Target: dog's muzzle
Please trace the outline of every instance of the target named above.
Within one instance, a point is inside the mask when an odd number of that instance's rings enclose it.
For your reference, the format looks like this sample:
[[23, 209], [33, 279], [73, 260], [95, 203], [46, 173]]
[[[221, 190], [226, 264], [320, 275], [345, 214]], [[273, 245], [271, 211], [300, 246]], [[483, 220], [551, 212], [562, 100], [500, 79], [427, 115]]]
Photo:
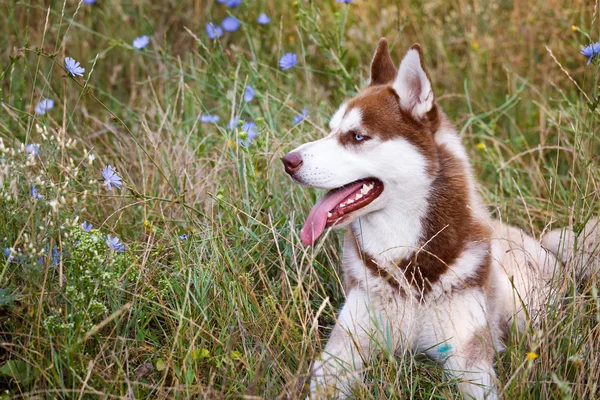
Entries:
[[300, 153], [296, 152], [290, 152], [281, 158], [282, 162], [283, 162], [286, 173], [292, 176], [296, 174], [300, 169], [303, 163], [302, 157]]

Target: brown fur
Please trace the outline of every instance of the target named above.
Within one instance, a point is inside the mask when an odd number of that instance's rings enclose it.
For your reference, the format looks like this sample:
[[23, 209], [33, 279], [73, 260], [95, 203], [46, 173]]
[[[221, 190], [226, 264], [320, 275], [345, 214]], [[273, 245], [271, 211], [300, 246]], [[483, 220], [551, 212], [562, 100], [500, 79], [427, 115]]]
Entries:
[[494, 350], [491, 337], [488, 329], [482, 329], [474, 334], [472, 338], [467, 343], [465, 346], [465, 350], [464, 355], [467, 361], [467, 366], [470, 367], [476, 364], [481, 360], [492, 361], [494, 356]]
[[[404, 270], [408, 280], [427, 292], [430, 288], [466, 248], [469, 243], [478, 242], [490, 242], [490, 232], [488, 228], [474, 218], [472, 210], [468, 208], [469, 197], [464, 167], [444, 146], [438, 146], [437, 152], [438, 156], [437, 173], [433, 182], [428, 207], [429, 211], [426, 215], [424, 222], [424, 234], [421, 240], [423, 244], [420, 250], [414, 253], [411, 258], [398, 261], [398, 266]], [[489, 259], [480, 268], [474, 280], [470, 284], [476, 284], [483, 283], [489, 274]]]
[[395, 78], [397, 74], [397, 70], [392, 59], [391, 58], [386, 38], [381, 38], [379, 43], [371, 65], [371, 78], [370, 85], [383, 85], [391, 83]]

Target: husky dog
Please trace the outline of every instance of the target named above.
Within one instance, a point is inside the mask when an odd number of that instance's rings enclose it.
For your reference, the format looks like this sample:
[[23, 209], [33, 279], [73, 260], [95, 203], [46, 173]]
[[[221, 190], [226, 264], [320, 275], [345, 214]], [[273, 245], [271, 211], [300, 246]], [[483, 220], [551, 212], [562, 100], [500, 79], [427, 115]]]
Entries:
[[[311, 210], [300, 233], [304, 245], [312, 245], [327, 227], [345, 227], [342, 264], [347, 297], [322, 356], [313, 363], [311, 387], [312, 397], [347, 397], [353, 381], [359, 378], [362, 367], [377, 351], [377, 344], [392, 341], [394, 348], [421, 351], [441, 363], [449, 375], [459, 378], [459, 387], [465, 398], [494, 399], [498, 397], [493, 364], [495, 351], [502, 348], [502, 339], [515, 318], [520, 327], [524, 328], [546, 303], [555, 269], [574, 258], [575, 234], [569, 229], [548, 232], [540, 242], [516, 228], [492, 220], [479, 195], [467, 154], [454, 127], [436, 103], [429, 74], [425, 69], [421, 47], [417, 44], [410, 48], [397, 69], [391, 58], [386, 40], [381, 38], [372, 62], [370, 83], [355, 97], [342, 104], [330, 121], [330, 134], [319, 140], [302, 145], [282, 158], [287, 173], [299, 184], [330, 190]], [[598, 261], [592, 253], [599, 242], [597, 221], [591, 218], [578, 241], [583, 246], [578, 266], [598, 267]]]

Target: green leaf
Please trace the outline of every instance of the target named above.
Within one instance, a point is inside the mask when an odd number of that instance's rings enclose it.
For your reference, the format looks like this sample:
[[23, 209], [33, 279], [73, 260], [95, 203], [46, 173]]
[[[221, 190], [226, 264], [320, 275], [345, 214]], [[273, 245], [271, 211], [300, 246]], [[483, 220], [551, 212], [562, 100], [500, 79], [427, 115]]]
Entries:
[[31, 367], [27, 362], [19, 360], [9, 360], [0, 367], [0, 375], [1, 375], [13, 378], [16, 381], [23, 384], [32, 380], [38, 377], [40, 372], [36, 369]]
[[16, 297], [14, 292], [12, 292], [7, 288], [2, 288], [4, 289], [0, 289], [0, 307], [5, 306], [11, 305], [14, 301]]

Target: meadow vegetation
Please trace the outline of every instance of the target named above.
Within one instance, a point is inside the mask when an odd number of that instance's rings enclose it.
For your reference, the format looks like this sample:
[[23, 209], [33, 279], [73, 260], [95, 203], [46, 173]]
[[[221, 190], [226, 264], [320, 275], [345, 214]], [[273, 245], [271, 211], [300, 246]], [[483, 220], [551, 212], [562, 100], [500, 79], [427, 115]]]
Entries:
[[[339, 267], [340, 233], [331, 231], [313, 249], [302, 246], [298, 230], [319, 193], [291, 184], [278, 159], [299, 144], [327, 134], [327, 122], [339, 104], [366, 84], [371, 56], [380, 37], [387, 37], [397, 63], [412, 43], [421, 43], [439, 104], [456, 123], [469, 152], [485, 198], [493, 214], [538, 237], [550, 227], [573, 225], [576, 233], [597, 210], [600, 193], [600, 157], [597, 56], [589, 64], [580, 49], [599, 40], [598, 4], [592, 1], [463, 0], [338, 2], [304, 0], [154, 1], [7, 0], [0, 5], [0, 250], [0, 398], [304, 398], [310, 363], [323, 346], [344, 297]], [[522, 334], [511, 332], [506, 351], [497, 355], [499, 386], [506, 399], [595, 398], [600, 395], [600, 302], [597, 278], [581, 283], [568, 268], [555, 281], [560, 301], [550, 304], [540, 326]], [[355, 398], [455, 398], [458, 389], [431, 360], [408, 352], [396, 356], [385, 350], [367, 369], [364, 383], [356, 385]], [[75, 59], [85, 71], [79, 76], [66, 56]], [[295, 66], [290, 58], [279, 64], [285, 53], [296, 54]], [[123, 179], [115, 183], [111, 171]]]

